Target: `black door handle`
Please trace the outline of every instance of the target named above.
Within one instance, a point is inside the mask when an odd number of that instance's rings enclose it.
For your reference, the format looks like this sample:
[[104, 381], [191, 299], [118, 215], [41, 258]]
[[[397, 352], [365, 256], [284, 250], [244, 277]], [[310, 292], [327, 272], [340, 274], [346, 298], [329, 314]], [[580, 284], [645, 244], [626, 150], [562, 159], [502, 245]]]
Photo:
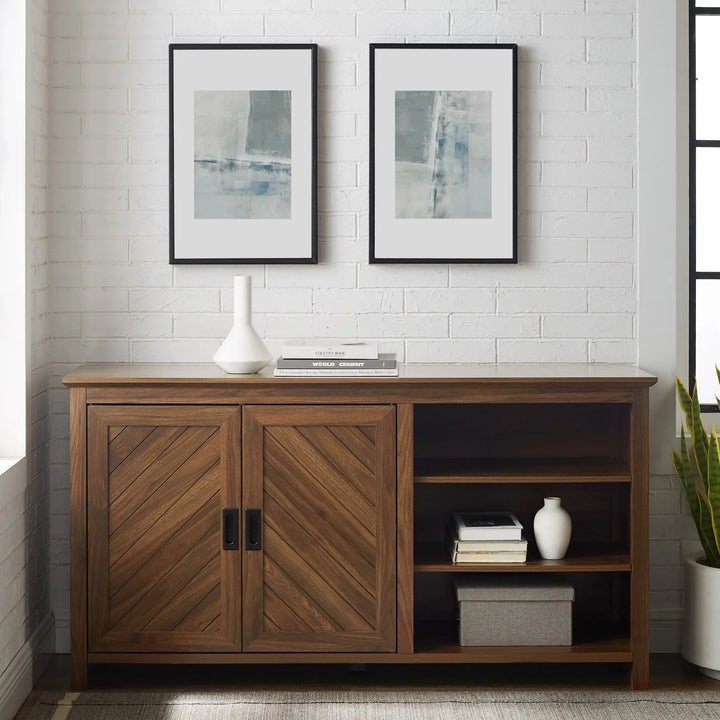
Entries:
[[223, 508], [222, 513], [222, 544], [223, 550], [239, 550], [239, 508]]
[[261, 509], [245, 509], [245, 550], [251, 550], [258, 551], [262, 549], [262, 527]]

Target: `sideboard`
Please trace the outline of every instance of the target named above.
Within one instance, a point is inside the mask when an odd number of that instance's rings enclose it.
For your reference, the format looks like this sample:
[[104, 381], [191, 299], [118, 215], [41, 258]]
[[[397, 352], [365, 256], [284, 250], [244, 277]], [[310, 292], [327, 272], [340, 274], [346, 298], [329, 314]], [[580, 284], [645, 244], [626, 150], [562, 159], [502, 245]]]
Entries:
[[[89, 664], [119, 663], [625, 663], [634, 688], [648, 687], [648, 394], [657, 378], [635, 367], [591, 365], [404, 366], [397, 378], [272, 378], [272, 367], [252, 376], [228, 375], [212, 365], [84, 365], [63, 378], [70, 390], [72, 687], [87, 687]], [[568, 580], [574, 588], [573, 645], [546, 647], [461, 647], [458, 642], [454, 582], [459, 573], [553, 574]], [[453, 565], [446, 544], [446, 522], [454, 510], [512, 510], [524, 525], [529, 545], [527, 563]], [[560, 496], [574, 523], [570, 550], [563, 560], [541, 560], [532, 536], [532, 517], [548, 495]]]

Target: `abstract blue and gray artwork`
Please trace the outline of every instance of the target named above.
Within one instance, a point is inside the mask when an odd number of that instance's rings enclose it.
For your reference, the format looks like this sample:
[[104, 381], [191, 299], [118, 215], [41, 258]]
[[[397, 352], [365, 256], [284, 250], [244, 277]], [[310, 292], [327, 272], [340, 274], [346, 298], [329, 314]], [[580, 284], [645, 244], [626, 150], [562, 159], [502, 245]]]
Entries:
[[491, 145], [491, 91], [395, 91], [395, 128], [396, 218], [490, 218], [492, 209], [491, 180], [492, 168]]
[[195, 91], [194, 99], [194, 217], [200, 219], [279, 219], [291, 217], [291, 91], [279, 90], [264, 91]]

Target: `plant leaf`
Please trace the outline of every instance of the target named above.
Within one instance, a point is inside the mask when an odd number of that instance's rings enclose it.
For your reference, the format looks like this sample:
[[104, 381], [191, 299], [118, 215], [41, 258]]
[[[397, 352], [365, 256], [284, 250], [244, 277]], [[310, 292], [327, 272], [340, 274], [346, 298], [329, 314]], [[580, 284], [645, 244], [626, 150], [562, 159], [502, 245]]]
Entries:
[[705, 487], [706, 495], [708, 491], [707, 466], [707, 452], [709, 443], [708, 436], [701, 419], [701, 415], [696, 384], [693, 390], [692, 401], [692, 411], [693, 423], [692, 430], [693, 448], [699, 473]]
[[676, 377], [676, 390], [678, 398], [686, 419], [686, 423], [689, 431], [692, 435], [693, 414], [692, 411], [692, 400], [685, 386], [680, 379]]
[[720, 554], [717, 547], [712, 526], [710, 508], [706, 497], [702, 495], [700, 489], [696, 487], [696, 492], [698, 504], [698, 517], [696, 521], [696, 526], [698, 527], [699, 537], [709, 565], [713, 567], [720, 567]]
[[692, 441], [692, 445], [698, 474], [701, 478], [706, 496], [708, 491], [707, 478], [707, 459], [708, 437], [701, 420], [700, 409], [697, 392], [697, 383], [694, 387], [691, 397], [681, 380], [676, 377], [676, 389], [680, 403], [685, 415]]
[[[715, 429], [710, 440], [702, 424], [696, 384], [691, 397], [681, 380], [676, 377], [676, 390], [680, 404], [685, 416], [692, 446], [693, 463], [691, 460], [685, 433], [685, 427], [681, 425], [681, 453], [672, 452], [675, 470], [684, 487], [688, 502], [708, 564], [714, 567], [720, 567], [720, 469], [720, 450]], [[720, 369], [716, 365], [716, 371], [720, 382]]]
[[707, 473], [709, 490], [708, 493], [708, 502], [711, 514], [711, 523], [713, 528], [716, 550], [720, 556], [720, 446], [718, 442], [718, 437], [713, 427], [708, 450], [708, 469]]
[[676, 473], [682, 484], [694, 519], [696, 519], [698, 514], [697, 497], [695, 490], [695, 483], [691, 473], [689, 457], [684, 429], [684, 427], [681, 427], [681, 456], [672, 448], [672, 458]]
[[681, 427], [681, 452], [682, 462], [688, 473], [688, 477], [690, 477], [690, 461], [684, 429], [685, 428]]
[[693, 520], [695, 524], [702, 547], [708, 562], [714, 566], [720, 562], [720, 554], [716, 550], [711, 524], [703, 521], [709, 519], [709, 513], [702, 509], [705, 505], [700, 491], [695, 482], [690, 461], [684, 429], [682, 426], [681, 431], [681, 455], [672, 448], [672, 459], [677, 474], [682, 483]]

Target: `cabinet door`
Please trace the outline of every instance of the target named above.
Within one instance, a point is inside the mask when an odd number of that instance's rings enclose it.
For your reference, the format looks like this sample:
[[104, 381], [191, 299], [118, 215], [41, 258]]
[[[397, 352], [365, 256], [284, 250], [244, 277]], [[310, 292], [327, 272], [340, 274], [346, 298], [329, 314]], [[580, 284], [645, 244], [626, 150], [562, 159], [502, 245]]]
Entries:
[[88, 408], [88, 639], [89, 651], [170, 651], [236, 650], [240, 648], [240, 550], [223, 549], [223, 540], [232, 540], [231, 534], [239, 535], [239, 527], [232, 527], [232, 516], [224, 523], [223, 508], [238, 508], [240, 496], [240, 410], [236, 407], [185, 406], [94, 406]]
[[[395, 409], [391, 406], [254, 406], [243, 409], [243, 504], [246, 509], [246, 542], [243, 554], [243, 650], [266, 652], [394, 652], [396, 645], [396, 572]], [[255, 511], [254, 528], [247, 520]], [[246, 549], [255, 543], [259, 550]]]

